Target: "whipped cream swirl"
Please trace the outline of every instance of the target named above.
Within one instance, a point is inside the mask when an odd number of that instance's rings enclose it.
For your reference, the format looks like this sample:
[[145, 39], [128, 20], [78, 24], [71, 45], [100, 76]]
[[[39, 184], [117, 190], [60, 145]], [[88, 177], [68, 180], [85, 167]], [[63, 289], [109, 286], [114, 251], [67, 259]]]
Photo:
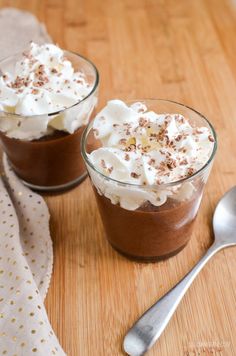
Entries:
[[210, 131], [207, 127], [196, 127], [191, 125], [188, 119], [179, 114], [158, 114], [152, 111], [148, 111], [146, 106], [141, 103], [135, 103], [129, 107], [123, 102], [119, 100], [111, 100], [103, 110], [96, 116], [93, 126], [95, 137], [101, 141], [102, 146], [90, 153], [89, 159], [96, 169], [104, 175], [117, 181], [134, 185], [125, 187], [109, 179], [105, 180], [101, 176], [90, 169], [90, 175], [100, 194], [104, 194], [115, 204], [119, 203], [122, 207], [132, 210], [136, 209], [148, 200], [155, 206], [163, 205], [168, 196], [175, 194], [175, 198], [180, 200], [190, 198], [195, 188], [191, 182], [188, 182], [164, 189], [154, 189], [153, 186], [174, 182], [191, 176], [207, 162], [213, 150], [214, 140]]
[[22, 57], [15, 65], [14, 69], [9, 72], [5, 72], [0, 78], [0, 119], [0, 130], [4, 132], [10, 137], [31, 140], [51, 133], [54, 129], [61, 130], [72, 133], [82, 125], [87, 124], [88, 118], [88, 113], [94, 105], [94, 99], [78, 113], [66, 111], [57, 115], [48, 115], [71, 107], [89, 95], [94, 85], [89, 84], [84, 73], [74, 70], [72, 64], [65, 56], [63, 50], [52, 44], [39, 45], [31, 43], [29, 51], [23, 53]]

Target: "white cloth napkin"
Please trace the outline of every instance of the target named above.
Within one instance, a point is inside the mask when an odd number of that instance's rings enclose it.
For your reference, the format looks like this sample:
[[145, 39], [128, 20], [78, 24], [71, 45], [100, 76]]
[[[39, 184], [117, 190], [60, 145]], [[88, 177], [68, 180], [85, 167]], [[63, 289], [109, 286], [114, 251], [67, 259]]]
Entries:
[[[49, 286], [52, 270], [53, 258], [52, 243], [49, 230], [49, 214], [47, 206], [41, 196], [33, 192], [22, 184], [10, 168], [4, 155], [4, 164], [5, 176], [0, 179], [0, 355], [12, 356], [49, 355], [65, 355], [50, 325], [43, 302]], [[40, 24], [32, 14], [12, 8], [0, 9], [0, 59], [24, 50], [32, 40], [38, 43], [51, 42], [44, 25]]]
[[49, 214], [47, 206], [42, 197], [25, 187], [10, 168], [4, 155], [4, 164], [5, 176], [0, 181], [0, 300], [0, 355], [20, 356], [37, 355], [65, 355], [49, 323], [43, 302], [50, 282], [53, 260], [52, 244], [49, 229]]
[[0, 58], [2, 59], [6, 57], [22, 51], [26, 49], [31, 41], [41, 44], [47, 42], [52, 42], [51, 37], [47, 34], [45, 26], [43, 24], [39, 23], [35, 16], [27, 12], [23, 11], [13, 8], [5, 8], [0, 11], [0, 34], [1, 32], [0, 41]]

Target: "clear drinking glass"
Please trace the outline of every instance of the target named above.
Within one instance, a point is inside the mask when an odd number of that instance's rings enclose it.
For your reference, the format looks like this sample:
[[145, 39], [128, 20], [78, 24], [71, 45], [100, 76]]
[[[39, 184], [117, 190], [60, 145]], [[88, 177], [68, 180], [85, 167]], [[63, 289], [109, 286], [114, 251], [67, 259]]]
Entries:
[[[84, 124], [73, 133], [67, 133], [56, 129], [52, 134], [30, 141], [20, 139], [10, 138], [2, 132], [0, 132], [0, 139], [3, 149], [7, 156], [9, 162], [16, 174], [23, 180], [25, 184], [34, 189], [44, 191], [58, 191], [70, 188], [80, 183], [86, 176], [86, 169], [81, 155], [80, 148], [81, 135], [93, 112], [97, 103], [98, 94], [99, 74], [94, 64], [87, 59], [75, 53], [64, 51], [65, 57], [72, 63], [74, 70], [84, 73], [85, 77], [91, 88], [90, 93], [84, 98], [72, 106], [56, 112], [40, 115], [24, 116], [2, 111], [0, 111], [0, 120], [3, 119], [15, 120], [16, 123], [23, 119], [25, 124], [32, 122], [36, 123], [48, 118], [57, 120], [59, 118], [71, 121], [81, 118]], [[22, 53], [8, 58], [0, 62], [0, 69], [1, 73], [10, 72], [14, 72], [15, 65], [22, 57]]]
[[[136, 100], [144, 103], [148, 109], [160, 114], [165, 113], [174, 114], [178, 113], [189, 119], [192, 125], [199, 127], [203, 126], [208, 128], [215, 140], [214, 146], [211, 154], [207, 162], [195, 173], [190, 177], [166, 184], [158, 185], [142, 185], [130, 184], [115, 180], [102, 174], [94, 167], [89, 158], [88, 154], [97, 148], [102, 146], [101, 142], [94, 137], [93, 122], [88, 125], [82, 137], [82, 155], [89, 173], [105, 230], [106, 236], [111, 245], [119, 252], [129, 258], [144, 261], [153, 261], [167, 258], [176, 254], [183, 249], [190, 239], [194, 224], [201, 200], [204, 188], [210, 172], [217, 147], [216, 136], [214, 129], [207, 119], [202, 115], [196, 111], [184, 105], [170, 101], [154, 99], [152, 100]], [[127, 196], [127, 191], [136, 199], [142, 202], [139, 208], [135, 210], [128, 210], [120, 206], [119, 201], [117, 204], [117, 195], [120, 199]], [[155, 196], [160, 200], [160, 206], [155, 206], [150, 203]], [[110, 200], [113, 195], [113, 201]]]

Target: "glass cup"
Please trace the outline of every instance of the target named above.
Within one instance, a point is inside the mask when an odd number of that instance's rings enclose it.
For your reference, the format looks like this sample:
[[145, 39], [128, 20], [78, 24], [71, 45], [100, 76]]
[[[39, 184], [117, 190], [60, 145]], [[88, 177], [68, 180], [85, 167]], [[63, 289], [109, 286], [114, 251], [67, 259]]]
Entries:
[[[33, 189], [51, 192], [69, 189], [78, 184], [85, 178], [87, 174], [80, 150], [81, 135], [91, 116], [97, 103], [98, 94], [99, 74], [94, 64], [87, 59], [75, 53], [64, 51], [65, 57], [70, 60], [75, 70], [84, 73], [85, 77], [91, 88], [90, 93], [85, 97], [72, 106], [56, 112], [40, 115], [25, 116], [7, 112], [0, 111], [0, 120], [3, 119], [15, 120], [16, 124], [23, 120], [24, 124], [35, 122], [35, 126], [43, 120], [47, 122], [49, 118], [55, 120], [67, 120], [72, 121], [76, 119], [82, 121], [84, 125], [80, 127], [73, 133], [69, 133], [59, 130], [54, 130], [52, 134], [31, 141], [19, 139], [10, 138], [2, 132], [0, 132], [0, 139], [3, 149], [7, 156], [9, 162], [18, 177], [20, 177], [26, 185]], [[0, 69], [2, 73], [14, 71], [15, 65], [22, 57], [22, 53], [8, 58], [0, 62]]]
[[[151, 100], [139, 100], [147, 106], [148, 110], [152, 110], [157, 113], [181, 114], [190, 120], [191, 125], [198, 127], [207, 126], [215, 140], [213, 150], [207, 162], [195, 173], [190, 177], [166, 184], [158, 185], [142, 185], [130, 184], [115, 180], [104, 175], [95, 168], [90, 160], [89, 155], [95, 148], [102, 147], [101, 142], [94, 137], [93, 122], [89, 124], [82, 136], [82, 155], [89, 173], [108, 241], [117, 251], [131, 259], [143, 261], [152, 261], [165, 259], [176, 254], [184, 248], [190, 239], [194, 224], [202, 197], [203, 191], [211, 169], [217, 146], [216, 135], [213, 127], [205, 117], [196, 111], [184, 105], [170, 101], [155, 99]], [[127, 195], [137, 207], [133, 210], [128, 210], [120, 203], [123, 199], [127, 199]], [[160, 202], [160, 206], [155, 206], [150, 202], [157, 198]]]

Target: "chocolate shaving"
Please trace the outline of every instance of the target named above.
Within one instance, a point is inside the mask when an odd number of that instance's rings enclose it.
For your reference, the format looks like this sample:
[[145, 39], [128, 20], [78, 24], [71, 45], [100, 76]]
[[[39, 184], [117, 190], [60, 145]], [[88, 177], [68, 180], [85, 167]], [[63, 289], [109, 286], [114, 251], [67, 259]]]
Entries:
[[198, 134], [202, 134], [204, 132], [198, 128], [196, 130], [197, 135]]
[[119, 140], [119, 144], [123, 145], [124, 143], [124, 146], [127, 142], [127, 140], [123, 138]]
[[179, 134], [175, 139], [178, 143], [182, 138], [183, 136]]
[[31, 93], [35, 95], [39, 93], [39, 90], [37, 89], [32, 89]]
[[193, 175], [194, 171], [195, 170], [191, 167], [189, 167], [187, 173], [188, 178], [189, 177]]
[[148, 125], [149, 124], [149, 120], [148, 120], [145, 118], [141, 117], [139, 120], [139, 125], [140, 127], [144, 127]]
[[212, 135], [210, 135], [209, 134], [208, 139], [210, 142], [214, 142], [215, 141]]
[[136, 149], [136, 145], [134, 144], [132, 144], [126, 148], [125, 147], [125, 151], [131, 152], [129, 151], [135, 151]]
[[103, 158], [101, 161], [101, 164], [102, 168], [106, 169], [107, 168], [105, 162]]
[[166, 164], [167, 168], [171, 170], [176, 167], [176, 160], [172, 159], [169, 158]]
[[138, 174], [135, 172], [131, 172], [130, 176], [131, 174], [131, 178], [132, 177], [136, 179], [140, 177], [140, 174]]
[[149, 159], [151, 160], [147, 163], [152, 166], [155, 164], [155, 159]]

